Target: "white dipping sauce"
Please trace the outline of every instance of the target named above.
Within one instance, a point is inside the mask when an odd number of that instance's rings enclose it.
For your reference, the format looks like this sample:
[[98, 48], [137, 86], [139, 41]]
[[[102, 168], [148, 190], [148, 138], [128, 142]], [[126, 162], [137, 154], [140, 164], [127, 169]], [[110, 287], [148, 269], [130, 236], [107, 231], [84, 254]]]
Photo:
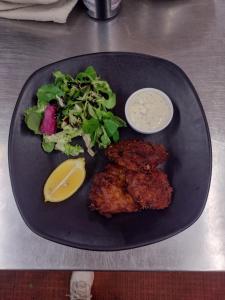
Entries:
[[125, 112], [127, 119], [128, 123], [136, 130], [143, 133], [152, 133], [157, 132], [165, 128], [170, 122], [172, 118], [173, 114], [173, 107], [171, 102], [169, 98], [166, 94], [159, 90], [151, 88], [145, 88], [137, 91], [130, 96], [127, 101], [125, 108]]

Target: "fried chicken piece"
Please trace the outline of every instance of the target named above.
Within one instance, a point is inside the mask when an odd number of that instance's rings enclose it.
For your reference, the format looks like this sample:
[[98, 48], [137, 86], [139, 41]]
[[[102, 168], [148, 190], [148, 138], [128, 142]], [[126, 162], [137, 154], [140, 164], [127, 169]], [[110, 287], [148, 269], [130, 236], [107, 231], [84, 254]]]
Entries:
[[144, 141], [138, 140], [123, 140], [116, 144], [109, 146], [106, 151], [106, 156], [112, 161], [121, 166], [133, 171], [144, 172], [148, 172], [156, 167], [160, 164], [167, 160], [168, 154], [164, 146], [162, 145], [155, 145]]
[[125, 179], [126, 173], [126, 169], [120, 166], [113, 164], [108, 164], [105, 168], [106, 173], [107, 171], [107, 176], [112, 178], [113, 181], [117, 183], [120, 187], [124, 187], [125, 185], [126, 177]]
[[143, 209], [147, 208], [154, 209], [163, 209], [169, 206], [171, 201], [172, 191], [173, 190], [168, 181], [167, 176], [163, 171], [156, 169], [149, 174], [137, 172], [129, 171], [127, 172], [126, 177], [127, 189], [129, 193], [134, 199]]
[[138, 204], [136, 204], [131, 196], [126, 190], [125, 187], [126, 184], [125, 169], [119, 166], [113, 165], [107, 165], [105, 172], [97, 173], [94, 177], [93, 184], [89, 195], [91, 202], [91, 208], [98, 211], [101, 215], [110, 216], [113, 214], [125, 212], [136, 212], [139, 208]]
[[106, 152], [108, 158], [116, 164], [108, 164], [103, 172], [99, 173], [94, 176], [93, 184], [90, 193], [91, 207], [96, 210], [101, 214], [107, 216], [123, 212], [135, 212], [139, 210], [148, 208], [155, 209], [162, 209], [168, 207], [171, 201], [172, 189], [168, 181], [167, 176], [163, 171], [157, 169], [158, 165], [166, 161], [168, 155], [166, 149], [161, 145], [156, 145], [139, 140], [125, 140], [116, 144], [109, 146]]

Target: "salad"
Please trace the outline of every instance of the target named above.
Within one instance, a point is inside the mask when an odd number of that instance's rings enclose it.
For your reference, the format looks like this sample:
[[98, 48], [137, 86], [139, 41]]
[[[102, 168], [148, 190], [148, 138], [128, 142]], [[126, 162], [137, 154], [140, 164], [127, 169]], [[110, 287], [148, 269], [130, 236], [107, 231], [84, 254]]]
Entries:
[[73, 142], [76, 137], [82, 137], [87, 148], [88, 153], [93, 156], [94, 154], [93, 147], [105, 148], [113, 142], [119, 142], [119, 128], [127, 126], [125, 122], [111, 111], [116, 106], [116, 96], [107, 82], [99, 77], [93, 67], [89, 66], [87, 69], [73, 77], [73, 76], [57, 71], [53, 72], [54, 82], [50, 84], [42, 85], [37, 92], [37, 104], [25, 110], [24, 115], [24, 119], [27, 126], [35, 134], [42, 136], [42, 147], [44, 151], [51, 152], [54, 150], [59, 150], [67, 155], [76, 156], [85, 151], [83, 147]]

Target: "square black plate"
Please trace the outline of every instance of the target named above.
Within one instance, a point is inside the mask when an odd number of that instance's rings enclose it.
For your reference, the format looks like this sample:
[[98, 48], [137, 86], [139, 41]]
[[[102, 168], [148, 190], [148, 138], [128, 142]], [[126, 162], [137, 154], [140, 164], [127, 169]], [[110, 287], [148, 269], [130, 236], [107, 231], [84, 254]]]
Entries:
[[[21, 92], [12, 118], [9, 139], [9, 166], [12, 186], [17, 205], [24, 220], [31, 230], [45, 238], [60, 243], [79, 248], [94, 250], [119, 250], [132, 248], [149, 244], [165, 239], [176, 234], [185, 229], [195, 222], [202, 212], [206, 202], [211, 178], [211, 167], [212, 161], [210, 136], [206, 119], [203, 109], [195, 89], [186, 75], [178, 66], [166, 60], [146, 55], [131, 53], [112, 52], [110, 53], [97, 53], [69, 58], [46, 66], [33, 73], [25, 84]], [[26, 108], [36, 103], [35, 95], [39, 86], [52, 81], [51, 75], [53, 71], [60, 70], [74, 75], [89, 65], [93, 65], [99, 75], [108, 81], [117, 95], [117, 104], [115, 112], [125, 119], [124, 110], [125, 102], [129, 95], [139, 88], [152, 87], [162, 90], [171, 98], [174, 108], [174, 116], [172, 121], [166, 129], [159, 133], [151, 135], [142, 135], [128, 127], [121, 130], [121, 139], [130, 138], [138, 138], [164, 144], [170, 153], [170, 159], [165, 167], [174, 190], [172, 203], [169, 208], [161, 211], [148, 210], [141, 212], [129, 214], [120, 214], [107, 219], [94, 212], [90, 211], [88, 207], [88, 194], [93, 174], [103, 169], [106, 161], [101, 150], [93, 159], [86, 155], [86, 164], [87, 174], [85, 182], [76, 194], [67, 201], [56, 204], [43, 202], [43, 186], [47, 178], [54, 168], [67, 157], [60, 153], [46, 154], [41, 147], [40, 137], [32, 134], [26, 127], [23, 121], [23, 113]]]

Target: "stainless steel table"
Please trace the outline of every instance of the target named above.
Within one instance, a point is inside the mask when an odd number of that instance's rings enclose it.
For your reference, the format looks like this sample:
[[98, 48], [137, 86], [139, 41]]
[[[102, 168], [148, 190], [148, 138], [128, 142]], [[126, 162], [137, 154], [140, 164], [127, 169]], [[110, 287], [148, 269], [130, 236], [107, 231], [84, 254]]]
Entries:
[[[225, 0], [180, 0], [162, 1], [144, 0], [140, 1], [132, 0], [124, 0], [122, 9], [119, 15], [109, 22], [96, 22], [87, 17], [81, 5], [75, 8], [66, 25], [16, 21], [0, 19], [0, 269], [61, 269], [128, 270], [192, 270], [196, 271], [217, 270], [225, 270], [225, 127], [224, 123], [225, 115]], [[19, 92], [24, 82], [33, 71], [44, 65], [70, 56], [97, 51], [129, 51], [145, 53], [163, 57], [176, 63], [184, 69], [196, 87], [204, 107], [208, 120], [211, 133], [213, 149], [213, 173], [210, 191], [207, 204], [203, 214], [195, 224], [185, 231], [163, 242], [133, 250], [117, 252], [94, 252], [75, 249], [59, 245], [41, 238], [30, 231], [24, 223], [18, 211], [12, 194], [9, 177], [7, 158], [7, 144], [10, 121], [14, 106]]]

